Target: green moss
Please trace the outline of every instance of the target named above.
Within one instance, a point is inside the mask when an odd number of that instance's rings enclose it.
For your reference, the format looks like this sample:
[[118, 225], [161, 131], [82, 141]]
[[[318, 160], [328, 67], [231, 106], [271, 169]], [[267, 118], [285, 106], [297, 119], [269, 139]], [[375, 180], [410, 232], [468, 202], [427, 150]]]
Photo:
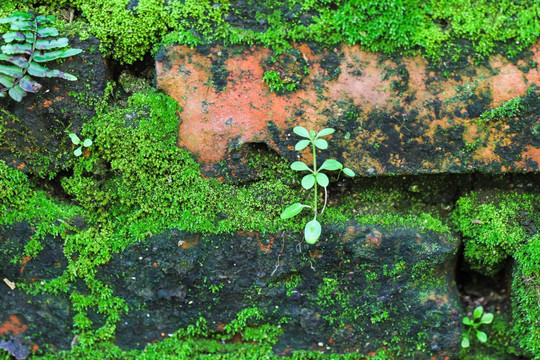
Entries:
[[519, 115], [523, 109], [523, 107], [521, 104], [521, 98], [519, 96], [505, 102], [497, 108], [489, 110], [481, 114], [480, 118], [481, 122], [495, 121], [507, 118], [514, 117]]
[[[131, 96], [127, 109], [118, 108], [105, 111], [83, 130], [82, 135], [94, 139], [91, 155], [75, 165], [74, 176], [64, 179], [63, 186], [93, 216], [106, 216], [116, 223], [129, 225], [116, 231], [128, 239], [142, 239], [149, 233], [156, 233], [168, 228], [174, 228], [196, 232], [211, 233], [230, 232], [242, 229], [246, 230], [263, 229], [267, 231], [277, 231], [285, 225], [275, 215], [281, 211], [283, 201], [296, 198], [296, 191], [280, 181], [280, 173], [269, 164], [261, 168], [260, 181], [246, 186], [237, 186], [222, 184], [215, 180], [203, 178], [196, 162], [187, 151], [176, 147], [178, 127], [178, 110], [175, 100], [151, 90]], [[289, 172], [281, 166], [282, 174]]]
[[507, 49], [508, 54], [512, 56], [522, 49], [522, 43], [530, 44], [534, 43], [540, 33], [540, 25], [538, 13], [538, 4], [517, 3], [513, 1], [504, 1], [495, 3], [485, 0], [474, 2], [461, 0], [457, 1], [432, 2], [431, 14], [433, 18], [450, 24], [450, 28], [442, 31], [447, 31], [453, 36], [470, 40], [473, 44], [474, 52], [482, 56], [493, 53], [499, 42], [509, 42]]
[[[430, 2], [395, 0], [382, 3], [378, 1], [341, 0], [317, 1], [310, 0], [264, 1], [247, 0], [242, 2], [233, 0], [205, 1], [189, 0], [164, 2], [159, 0], [140, 0], [132, 10], [128, 8], [129, 0], [78, 0], [68, 4], [81, 10], [88, 23], [89, 31], [100, 40], [105, 53], [124, 63], [131, 63], [142, 58], [152, 47], [157, 51], [159, 42], [168, 45], [178, 42], [192, 47], [215, 42], [250, 45], [257, 44], [272, 48], [279, 52], [290, 48], [290, 42], [313, 41], [329, 46], [342, 42], [361, 45], [368, 50], [389, 53], [424, 53], [428, 58], [437, 60], [443, 58], [447, 61], [457, 61], [466, 57], [466, 52], [481, 58], [501, 50], [510, 56], [514, 56], [534, 43], [540, 34], [539, 4], [535, 2], [518, 2], [507, 0], [495, 3], [485, 0], [472, 3], [466, 0], [428, 1]], [[53, 7], [66, 7], [68, 2], [61, 0], [44, 2]], [[463, 45], [462, 38], [469, 45]]]
[[520, 247], [519, 251], [515, 254], [516, 264], [513, 275], [512, 291], [513, 293], [512, 300], [514, 320], [515, 324], [514, 329], [514, 335], [516, 339], [519, 339], [520, 345], [526, 350], [528, 354], [534, 357], [540, 355], [540, 308], [539, 304], [540, 298], [540, 235], [536, 234], [535, 236], [529, 239], [527, 243]]
[[[381, 225], [385, 227], [415, 227], [426, 230], [430, 230], [444, 234], [450, 234], [450, 228], [442, 219], [440, 208], [427, 204], [428, 200], [438, 196], [441, 189], [439, 185], [446, 179], [427, 176], [423, 177], [415, 177], [403, 178], [401, 183], [397, 183], [394, 177], [381, 177], [374, 181], [370, 179], [360, 178], [355, 181], [355, 185], [347, 191], [348, 196], [343, 196], [338, 204], [334, 205], [331, 202], [321, 217], [321, 222], [346, 222], [353, 217], [360, 223], [364, 224]], [[329, 193], [330, 200], [334, 195], [330, 188]], [[436, 205], [444, 207], [442, 203]]]
[[539, 201], [538, 197], [526, 194], [506, 194], [496, 198], [480, 200], [477, 193], [473, 192], [457, 201], [456, 209], [452, 215], [452, 219], [458, 231], [463, 234], [465, 260], [470, 263], [473, 269], [485, 275], [494, 275], [504, 264], [504, 260], [518, 251], [521, 244], [527, 241], [528, 236], [524, 228], [520, 226], [520, 222], [529, 220], [538, 209]]
[[278, 94], [282, 94], [286, 92], [292, 92], [297, 89], [299, 83], [292, 82], [286, 83], [281, 79], [280, 74], [276, 71], [266, 71], [263, 77], [263, 81], [269, 85], [270, 91], [274, 92]]
[[501, 268], [505, 259], [510, 258], [514, 260], [512, 295], [513, 322], [512, 335], [515, 342], [529, 354], [534, 355], [540, 353], [540, 311], [538, 305], [540, 293], [540, 238], [538, 234], [530, 235], [531, 231], [536, 231], [540, 222], [539, 210], [540, 206], [540, 199], [539, 195], [523, 194], [500, 194], [480, 199], [479, 195], [474, 192], [458, 200], [456, 209], [452, 217], [457, 228], [463, 235], [465, 259], [469, 262], [474, 269], [484, 274], [491, 275]]
[[[184, 329], [179, 329], [164, 340], [147, 346], [142, 350], [123, 350], [109, 342], [101, 343], [91, 347], [84, 347], [78, 346], [71, 350], [34, 357], [44, 359], [62, 359], [67, 360], [84, 358], [89, 360], [106, 358], [112, 360], [150, 360], [173, 359], [178, 360], [199, 359], [250, 360], [255, 359], [282, 360], [356, 360], [365, 359], [386, 360], [393, 359], [399, 351], [396, 347], [395, 351], [382, 349], [366, 358], [356, 353], [346, 354], [327, 354], [315, 351], [294, 351], [290, 357], [273, 354], [272, 346], [282, 334], [281, 325], [272, 325], [264, 323], [257, 325], [247, 323], [240, 318], [247, 313], [251, 313], [254, 309], [246, 309], [239, 313], [234, 321], [239, 321], [243, 324], [231, 333], [232, 329], [219, 332], [208, 330], [205, 318], [200, 318], [196, 323]], [[224, 338], [229, 339], [236, 334], [241, 334], [242, 341], [238, 342], [225, 341]], [[260, 318], [259, 323], [264, 321]]]
[[25, 254], [19, 254], [19, 258], [24, 255], [34, 257], [38, 253], [41, 248], [40, 241], [47, 235], [53, 235], [55, 236], [64, 235], [74, 227], [69, 223], [80, 213], [76, 207], [56, 202], [44, 191], [36, 191], [32, 189], [26, 175], [16, 170], [9, 168], [4, 161], [0, 160], [0, 226], [10, 224], [21, 222], [26, 222], [36, 229], [31, 241], [26, 244]]
[[131, 63], [142, 58], [144, 54], [148, 52], [151, 47], [164, 33], [166, 29], [166, 22], [169, 17], [164, 8], [162, 0], [140, 0], [133, 11], [128, 9], [129, 0], [77, 0], [74, 5], [78, 6], [90, 25], [89, 32], [100, 40], [100, 48], [106, 56], [111, 56], [122, 63]]

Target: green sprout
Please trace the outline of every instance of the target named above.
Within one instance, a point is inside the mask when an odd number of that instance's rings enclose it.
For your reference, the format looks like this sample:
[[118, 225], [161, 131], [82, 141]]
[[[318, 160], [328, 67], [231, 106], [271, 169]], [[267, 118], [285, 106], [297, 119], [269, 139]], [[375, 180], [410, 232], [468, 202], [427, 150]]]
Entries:
[[82, 145], [75, 149], [74, 151], [74, 155], [78, 157], [82, 155], [82, 148], [85, 147], [87, 148], [93, 144], [92, 140], [87, 138], [83, 141], [74, 133], [69, 133], [69, 137], [70, 137], [73, 144], [76, 145]]
[[[318, 169], [317, 166], [316, 149], [325, 150], [328, 148], [328, 142], [320, 137], [332, 135], [336, 131], [331, 128], [326, 128], [317, 133], [313, 130], [309, 131], [303, 127], [295, 127], [292, 132], [306, 139], [300, 140], [295, 146], [295, 150], [299, 151], [303, 150], [311, 144], [313, 156], [313, 166], [312, 170], [306, 163], [300, 161], [296, 161], [291, 164], [291, 169], [297, 171], [309, 171], [310, 173], [302, 178], [301, 184], [305, 190], [314, 189], [314, 196], [312, 205], [306, 205], [299, 203], [295, 203], [286, 208], [281, 215], [282, 219], [292, 218], [298, 214], [305, 208], [311, 208], [314, 214], [314, 218], [306, 224], [304, 232], [306, 242], [313, 245], [319, 239], [321, 232], [321, 225], [317, 220], [317, 216], [322, 214], [326, 208], [327, 200], [327, 187], [329, 184], [329, 177], [320, 171], [324, 170], [333, 171], [339, 170], [338, 178], [342, 171], [346, 175], [352, 177], [356, 174], [350, 169], [345, 167], [339, 161], [331, 159], [326, 160]], [[324, 205], [320, 213], [318, 213], [318, 184], [325, 189]]]
[[487, 334], [484, 332], [477, 329], [483, 324], [490, 324], [493, 320], [493, 313], [483, 313], [483, 306], [479, 306], [474, 309], [472, 321], [469, 317], [464, 317], [463, 322], [464, 325], [468, 326], [467, 332], [464, 332], [463, 337], [461, 344], [462, 348], [468, 348], [470, 345], [470, 334], [474, 329], [477, 339], [484, 344], [487, 340]]

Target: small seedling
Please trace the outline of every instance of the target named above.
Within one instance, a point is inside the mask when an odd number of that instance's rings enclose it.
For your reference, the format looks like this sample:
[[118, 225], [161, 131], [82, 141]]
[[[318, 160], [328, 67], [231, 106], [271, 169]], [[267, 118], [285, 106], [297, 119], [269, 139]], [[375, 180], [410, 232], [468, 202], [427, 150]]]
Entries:
[[[306, 224], [304, 232], [306, 242], [313, 245], [319, 239], [321, 232], [321, 225], [317, 220], [317, 216], [322, 214], [327, 204], [327, 187], [329, 184], [329, 177], [320, 171], [324, 170], [333, 171], [339, 170], [338, 178], [342, 171], [346, 175], [352, 177], [356, 174], [350, 169], [345, 167], [339, 161], [331, 159], [326, 160], [318, 169], [317, 166], [316, 149], [325, 150], [328, 148], [328, 142], [320, 137], [332, 135], [336, 131], [331, 128], [326, 128], [317, 133], [313, 130], [309, 131], [302, 127], [295, 127], [292, 132], [306, 139], [300, 140], [295, 146], [295, 150], [299, 151], [303, 150], [311, 144], [313, 156], [313, 168], [311, 169], [308, 165], [301, 161], [297, 161], [291, 164], [291, 169], [297, 171], [308, 171], [311, 173], [304, 176], [301, 183], [305, 190], [314, 189], [314, 197], [312, 205], [306, 205], [299, 203], [295, 203], [286, 208], [281, 215], [282, 219], [292, 218], [298, 214], [305, 208], [311, 208], [314, 214], [314, 218]], [[322, 186], [325, 192], [324, 205], [320, 213], [318, 213], [318, 185]]]
[[92, 140], [87, 138], [83, 141], [74, 133], [69, 133], [69, 137], [70, 137], [73, 144], [76, 145], [82, 145], [78, 147], [78, 148], [74, 150], [74, 155], [78, 157], [82, 155], [82, 148], [84, 147], [88, 148], [89, 147], [93, 144]]
[[474, 309], [472, 321], [469, 317], [463, 317], [463, 324], [469, 327], [464, 333], [461, 345], [464, 348], [468, 348], [470, 345], [470, 335], [473, 330], [476, 334], [476, 337], [480, 342], [485, 343], [487, 340], [487, 334], [484, 332], [479, 330], [479, 327], [483, 324], [490, 324], [493, 320], [493, 313], [483, 313], [483, 306], [479, 306]]

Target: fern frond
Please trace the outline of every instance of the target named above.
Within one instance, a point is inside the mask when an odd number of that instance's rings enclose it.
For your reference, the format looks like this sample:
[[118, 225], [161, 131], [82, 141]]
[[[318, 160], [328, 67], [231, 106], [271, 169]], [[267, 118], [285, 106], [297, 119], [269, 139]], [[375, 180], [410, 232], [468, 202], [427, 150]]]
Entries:
[[[57, 70], [51, 70], [39, 64], [79, 54], [83, 50], [70, 48], [67, 37], [55, 38], [60, 34], [57, 28], [50, 26], [56, 19], [52, 16], [36, 16], [30, 13], [16, 12], [10, 16], [0, 19], [0, 24], [10, 24], [10, 31], [2, 35], [6, 44], [1, 46], [0, 61], [0, 97], [5, 97], [7, 93], [13, 99], [20, 102], [28, 92], [34, 93], [43, 87], [32, 77], [43, 77], [48, 78], [57, 77], [72, 81], [77, 80], [76, 76]], [[2, 64], [4, 62], [10, 64]]]

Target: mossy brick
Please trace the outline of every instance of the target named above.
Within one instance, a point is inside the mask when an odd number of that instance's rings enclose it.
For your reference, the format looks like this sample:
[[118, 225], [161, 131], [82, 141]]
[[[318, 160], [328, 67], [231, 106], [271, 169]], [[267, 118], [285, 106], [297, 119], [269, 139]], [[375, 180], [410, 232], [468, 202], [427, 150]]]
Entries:
[[[114, 285], [118, 293], [134, 307], [119, 325], [116, 340], [120, 346], [145, 345], [156, 339], [162, 340], [179, 327], [186, 328], [203, 314], [209, 330], [219, 335], [242, 310], [255, 308], [260, 316], [250, 318], [248, 324], [254, 327], [267, 323], [277, 325], [282, 317], [288, 320], [279, 326], [283, 333], [272, 346], [275, 352], [288, 354], [287, 349], [321, 350], [319, 342], [323, 342], [325, 350], [334, 353], [353, 352], [366, 355], [381, 348], [386, 342], [412, 356], [433, 356], [437, 359], [455, 355], [459, 349], [459, 326], [461, 313], [452, 276], [458, 242], [450, 235], [412, 228], [384, 228], [352, 221], [346, 225], [329, 225], [316, 246], [299, 245], [303, 238], [297, 233], [266, 234], [240, 231], [235, 234], [206, 236], [175, 230], [151, 237], [148, 242], [132, 245], [103, 268], [101, 279]], [[422, 341], [417, 341], [421, 333], [426, 335]]]
[[[302, 73], [300, 87], [297, 91], [284, 94], [274, 94], [263, 80], [266, 61], [276, 61], [270, 50], [260, 47], [243, 48], [233, 53], [218, 46], [202, 53], [184, 46], [173, 46], [163, 49], [156, 60], [157, 86], [175, 99], [184, 110], [179, 131], [179, 145], [193, 153], [202, 164], [205, 172], [212, 175], [214, 165], [222, 161], [229, 165], [236, 164], [230, 155], [243, 145], [262, 142], [291, 161], [298, 159], [293, 147], [297, 140], [291, 129], [298, 125], [317, 130], [327, 127], [336, 128], [330, 156], [341, 160], [360, 175], [481, 172], [500, 173], [509, 171], [528, 172], [537, 171], [540, 158], [540, 150], [537, 138], [540, 73], [537, 68], [524, 69], [521, 65], [540, 62], [540, 43], [537, 42], [516, 64], [498, 55], [492, 56], [485, 67], [471, 63], [446, 78], [435, 70], [421, 57], [386, 56], [361, 50], [358, 46], [344, 46], [318, 51], [305, 44], [296, 46], [300, 58], [309, 64], [310, 74]], [[478, 121], [483, 114], [519, 96], [520, 111], [493, 121]], [[221, 58], [227, 73], [227, 85], [221, 90], [213, 89], [213, 58]], [[308, 161], [307, 154], [300, 154]]]

